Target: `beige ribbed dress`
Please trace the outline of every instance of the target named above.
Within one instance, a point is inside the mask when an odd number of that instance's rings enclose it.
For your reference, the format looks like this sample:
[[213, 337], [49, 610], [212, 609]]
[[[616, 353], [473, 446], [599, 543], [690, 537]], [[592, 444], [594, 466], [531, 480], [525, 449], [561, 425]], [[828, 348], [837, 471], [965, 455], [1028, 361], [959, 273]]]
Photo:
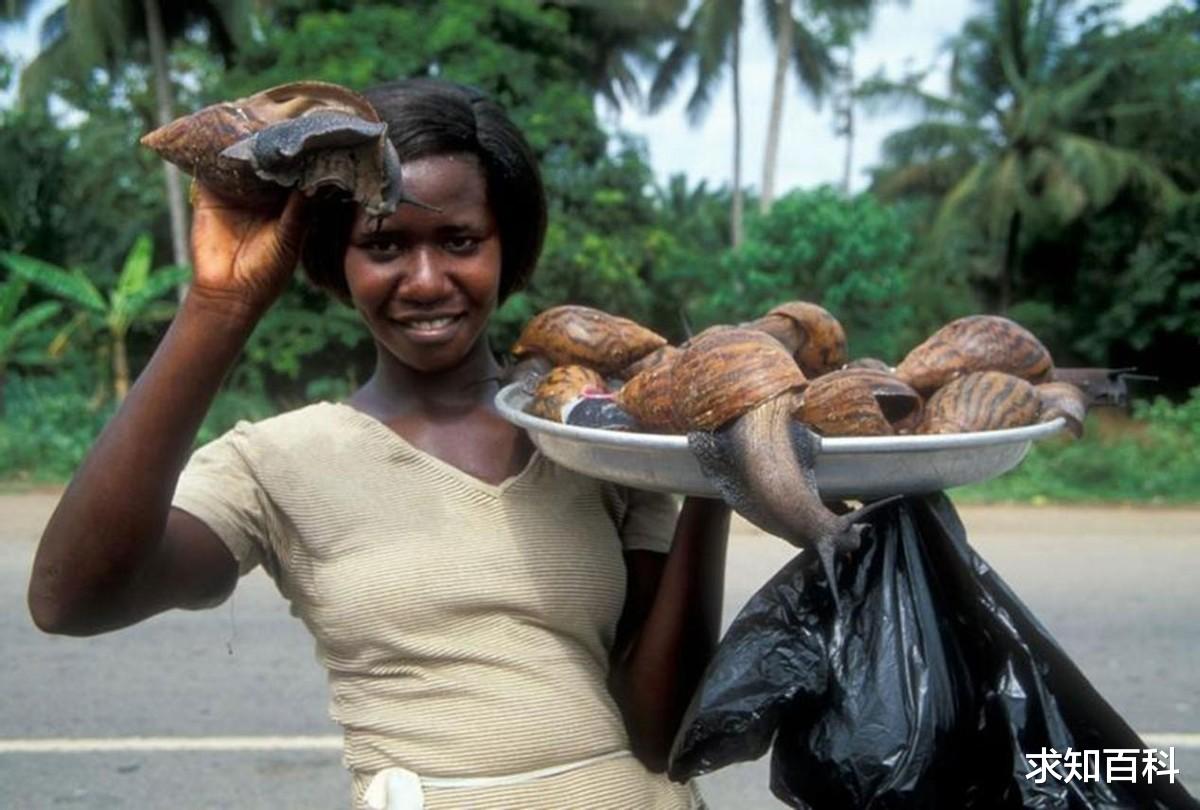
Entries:
[[[667, 550], [676, 512], [670, 497], [632, 491], [567, 471], [536, 453], [521, 474], [494, 487], [411, 446], [384, 424], [344, 404], [321, 403], [256, 423], [243, 423], [193, 455], [177, 487], [174, 504], [202, 520], [229, 546], [244, 573], [262, 563], [315, 638], [317, 655], [329, 673], [332, 718], [344, 728], [344, 763], [352, 772], [356, 808], [374, 772], [397, 765], [427, 777], [485, 777], [522, 773], [629, 749], [627, 732], [605, 685], [610, 649], [626, 591], [622, 549]], [[519, 786], [428, 789], [427, 808], [688, 808], [695, 793], [645, 769], [633, 757], [619, 757]]]

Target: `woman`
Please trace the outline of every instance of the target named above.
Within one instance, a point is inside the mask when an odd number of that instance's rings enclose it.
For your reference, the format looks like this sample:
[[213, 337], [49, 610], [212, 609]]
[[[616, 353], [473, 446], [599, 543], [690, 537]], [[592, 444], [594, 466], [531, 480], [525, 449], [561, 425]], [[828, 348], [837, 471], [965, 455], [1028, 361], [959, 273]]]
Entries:
[[[689, 807], [699, 802], [691, 788], [670, 783], [661, 772], [682, 713], [712, 651], [718, 630], [728, 512], [720, 503], [688, 498], [676, 521], [670, 499], [599, 482], [554, 466], [492, 408], [500, 370], [485, 337], [488, 320], [501, 300], [525, 282], [536, 263], [545, 229], [545, 199], [535, 161], [521, 134], [494, 103], [465, 87], [417, 79], [368, 90], [401, 156], [406, 196], [429, 207], [407, 205], [380, 222], [349, 205], [313, 204], [294, 194], [280, 214], [245, 210], [198, 188], [193, 229], [195, 280], [161, 346], [67, 489], [40, 541], [28, 597], [35, 623], [49, 632], [86, 635], [123, 627], [170, 608], [208, 608], [227, 598], [239, 575], [262, 563], [313, 634], [332, 687], [331, 714], [345, 729], [345, 762], [353, 775], [356, 807]], [[309, 277], [355, 307], [376, 343], [377, 364], [373, 377], [345, 403], [320, 403], [234, 430], [187, 458], [203, 415], [258, 320], [285, 287], [302, 252]]]

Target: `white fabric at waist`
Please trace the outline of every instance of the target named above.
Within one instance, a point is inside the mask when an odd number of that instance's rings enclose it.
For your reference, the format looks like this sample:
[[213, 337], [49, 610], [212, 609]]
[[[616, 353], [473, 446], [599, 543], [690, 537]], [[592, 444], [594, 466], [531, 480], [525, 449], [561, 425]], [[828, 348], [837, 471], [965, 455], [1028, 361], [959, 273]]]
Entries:
[[480, 788], [499, 787], [525, 784], [610, 760], [633, 756], [629, 750], [620, 750], [580, 760], [525, 772], [489, 777], [439, 777], [421, 776], [405, 768], [396, 766], [383, 769], [374, 775], [364, 795], [364, 805], [371, 810], [423, 810], [425, 804], [424, 789], [467, 788]]

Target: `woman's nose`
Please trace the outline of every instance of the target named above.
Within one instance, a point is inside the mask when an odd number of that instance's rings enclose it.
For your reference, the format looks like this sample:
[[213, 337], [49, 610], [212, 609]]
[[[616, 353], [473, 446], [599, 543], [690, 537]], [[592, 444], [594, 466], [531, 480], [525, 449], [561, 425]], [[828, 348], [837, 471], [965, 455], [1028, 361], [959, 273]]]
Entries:
[[450, 280], [433, 249], [422, 247], [411, 251], [410, 256], [411, 260], [402, 277], [397, 292], [401, 298], [424, 303], [436, 302], [448, 296], [451, 289]]

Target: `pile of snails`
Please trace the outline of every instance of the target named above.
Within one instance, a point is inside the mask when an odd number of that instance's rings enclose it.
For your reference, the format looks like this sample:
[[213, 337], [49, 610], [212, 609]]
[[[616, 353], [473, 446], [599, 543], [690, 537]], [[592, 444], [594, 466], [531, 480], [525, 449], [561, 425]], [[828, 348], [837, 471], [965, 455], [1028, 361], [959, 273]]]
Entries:
[[[734, 327], [713, 327], [675, 348], [660, 336], [630, 320], [585, 307], [565, 305], [544, 311], [529, 322], [512, 351], [523, 362], [534, 415], [573, 424], [660, 433], [685, 433], [698, 426], [711, 429], [746, 407], [761, 388], [774, 394], [787, 388], [796, 394], [794, 418], [823, 436], [861, 436], [954, 433], [1017, 427], [1064, 417], [1071, 432], [1079, 436], [1087, 406], [1083, 392], [1072, 384], [1054, 381], [1054, 366], [1049, 352], [1033, 334], [1012, 320], [994, 315], [970, 315], [947, 324], [910, 352], [894, 369], [873, 358], [847, 362], [846, 334], [836, 319], [822, 307], [804, 301], [777, 306], [760, 319]], [[691, 403], [704, 398], [711, 413], [698, 418]]]
[[677, 347], [633, 321], [581, 306], [557, 306], [531, 318], [512, 350], [518, 361], [513, 377], [532, 395], [529, 411], [539, 417], [581, 426], [685, 435], [707, 478], [730, 505], [759, 528], [817, 552], [831, 583], [834, 553], [857, 548], [864, 514], [882, 501], [844, 515], [835, 514], [822, 504], [812, 471], [819, 443], [813, 435], [856, 436], [945, 433], [1009, 428], [1064, 417], [1073, 434], [1079, 435], [1086, 410], [1086, 398], [1076, 386], [1054, 381], [1051, 355], [1030, 331], [1005, 318], [980, 314], [950, 322], [910, 352], [894, 370], [878, 360], [848, 361], [845, 331], [829, 311], [809, 302], [792, 302], [776, 307], [755, 322], [707, 329]]

